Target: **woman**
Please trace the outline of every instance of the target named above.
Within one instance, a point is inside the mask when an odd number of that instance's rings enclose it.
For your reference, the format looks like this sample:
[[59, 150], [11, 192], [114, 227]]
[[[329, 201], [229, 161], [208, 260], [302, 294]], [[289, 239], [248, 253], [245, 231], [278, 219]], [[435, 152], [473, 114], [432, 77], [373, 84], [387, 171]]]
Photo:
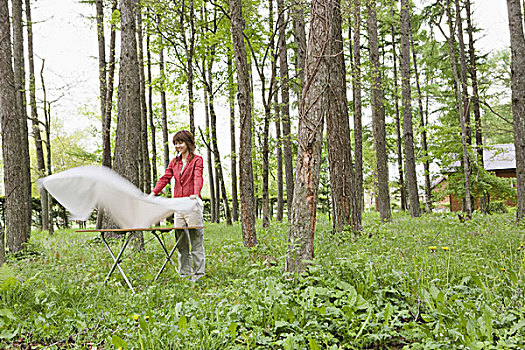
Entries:
[[[157, 182], [151, 194], [157, 196], [170, 181], [173, 176], [175, 178], [173, 192], [173, 197], [189, 197], [190, 199], [197, 200], [201, 197], [201, 190], [203, 186], [203, 158], [195, 153], [195, 145], [192, 133], [186, 130], [183, 130], [176, 133], [173, 138], [173, 142], [177, 151], [177, 155], [171, 161], [163, 176]], [[179, 257], [179, 266], [181, 277], [190, 277], [192, 281], [196, 281], [204, 275], [205, 269], [205, 257], [203, 237], [203, 228], [196, 228], [184, 230], [176, 230], [176, 236], [178, 240], [182, 234], [182, 237], [178, 245]], [[175, 214], [175, 227], [188, 227], [203, 226], [202, 206], [200, 206], [201, 210], [190, 215]], [[190, 252], [190, 243], [191, 245], [191, 255]]]

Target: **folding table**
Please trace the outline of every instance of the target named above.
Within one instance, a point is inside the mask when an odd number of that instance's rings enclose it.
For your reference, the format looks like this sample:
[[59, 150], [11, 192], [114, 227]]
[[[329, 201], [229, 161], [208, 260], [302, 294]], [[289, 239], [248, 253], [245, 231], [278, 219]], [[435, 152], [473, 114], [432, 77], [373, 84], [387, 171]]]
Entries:
[[[162, 266], [159, 270], [154, 280], [157, 280], [160, 275], [164, 270], [169, 261], [172, 265], [176, 265], [171, 258], [183, 236], [182, 235], [177, 239], [173, 247], [169, 253], [161, 237], [161, 235], [173, 230], [184, 230], [185, 234], [188, 235], [188, 229], [199, 229], [204, 227], [202, 226], [193, 226], [189, 227], [163, 227], [145, 228], [123, 229], [100, 229], [78, 230], [75, 232], [99, 232], [102, 240], [110, 255], [113, 258], [114, 262], [101, 287], [99, 293], [102, 288], [107, 282], [117, 267], [133, 294], [134, 290], [128, 278], [120, 265], [122, 260], [122, 256], [128, 244], [132, 238], [134, 233], [139, 232], [151, 232], [160, 244], [166, 256], [165, 260]], [[109, 245], [106, 239], [105, 234], [110, 232], [118, 233], [124, 236], [118, 253], [116, 256]]]

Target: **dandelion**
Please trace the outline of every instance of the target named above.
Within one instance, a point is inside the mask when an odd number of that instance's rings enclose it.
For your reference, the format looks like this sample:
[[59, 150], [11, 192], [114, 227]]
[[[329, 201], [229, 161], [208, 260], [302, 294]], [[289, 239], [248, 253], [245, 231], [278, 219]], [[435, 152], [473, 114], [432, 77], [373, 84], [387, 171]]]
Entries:
[[432, 252], [433, 251], [436, 249], [436, 246], [429, 246], [429, 248]]
[[150, 317], [151, 316], [145, 315], [147, 316], [144, 316], [145, 321], [149, 321]]
[[505, 256], [502, 252], [501, 254], [501, 257], [502, 259], [506, 257]]
[[442, 250], [447, 251], [449, 251], [449, 247], [448, 246], [444, 246], [443, 248], [442, 246]]
[[134, 314], [133, 316], [132, 316], [135, 321], [138, 321], [139, 319], [139, 315]]
[[501, 267], [500, 270], [501, 271], [503, 272], [507, 270], [503, 267]]

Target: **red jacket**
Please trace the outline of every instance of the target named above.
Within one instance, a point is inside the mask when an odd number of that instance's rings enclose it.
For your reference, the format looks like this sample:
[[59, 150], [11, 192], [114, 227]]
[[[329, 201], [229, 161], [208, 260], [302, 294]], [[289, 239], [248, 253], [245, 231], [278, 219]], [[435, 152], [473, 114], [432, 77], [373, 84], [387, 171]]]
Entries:
[[203, 186], [203, 158], [198, 155], [193, 155], [193, 157], [190, 161], [191, 155], [188, 155], [187, 159], [188, 161], [181, 174], [182, 164], [182, 156], [173, 158], [165, 172], [165, 173], [157, 182], [153, 190], [153, 191], [157, 196], [170, 181], [172, 177], [175, 177], [173, 193], [174, 191], [174, 197], [186, 197], [193, 195], [201, 196], [201, 190]]

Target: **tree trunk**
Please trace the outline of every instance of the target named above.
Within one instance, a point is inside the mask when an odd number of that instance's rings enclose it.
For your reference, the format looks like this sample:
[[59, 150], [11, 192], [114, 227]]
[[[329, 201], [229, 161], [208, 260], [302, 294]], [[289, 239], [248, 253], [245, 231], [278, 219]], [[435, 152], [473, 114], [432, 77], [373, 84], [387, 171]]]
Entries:
[[100, 109], [101, 117], [104, 118], [106, 105], [106, 91], [107, 87], [106, 76], [106, 66], [105, 47], [104, 24], [104, 17], [103, 0], [95, 0], [97, 29], [98, 48], [99, 78], [99, 87]]
[[235, 119], [235, 88], [233, 78], [233, 71], [232, 52], [228, 52], [228, 74], [229, 78], [228, 82], [229, 86], [229, 95], [230, 117], [230, 125], [231, 153], [230, 157], [231, 161], [231, 177], [232, 187], [231, 191], [232, 199], [232, 217], [233, 221], [239, 221], [238, 215], [239, 207], [238, 209], [237, 174], [237, 159], [236, 142]]
[[153, 104], [153, 97], [152, 74], [152, 70], [150, 46], [150, 36], [147, 30], [146, 39], [147, 65], [147, 72], [148, 94], [148, 118], [149, 126], [151, 133], [151, 173], [152, 173], [151, 178], [156, 179], [158, 178], [157, 173], [157, 157], [156, 134], [156, 129], [154, 121]]
[[450, 29], [450, 35], [447, 37], [444, 32], [440, 29], [443, 35], [446, 37], [449, 49], [449, 54], [454, 78], [455, 90], [455, 95], [458, 115], [460, 124], [462, 139], [462, 159], [465, 182], [465, 194], [463, 210], [465, 214], [465, 220], [470, 220], [472, 215], [472, 209], [470, 188], [471, 184], [470, 177], [470, 167], [467, 148], [467, 131], [465, 117], [467, 113], [467, 106], [463, 103], [461, 90], [460, 92], [461, 80], [457, 70], [456, 59], [453, 42], [454, 34], [449, 4], [447, 5], [448, 24]]
[[299, 85], [297, 89], [297, 100], [301, 101], [301, 91], [304, 87], [305, 79], [305, 64], [307, 45], [306, 40], [305, 17], [304, 19], [305, 3], [301, 0], [292, 0], [291, 14], [293, 22], [293, 31], [295, 43], [295, 67]]
[[[282, 141], [281, 122], [280, 111], [280, 107], [278, 99], [278, 95], [277, 90], [274, 96], [274, 118], [276, 133], [276, 163], [277, 161], [276, 169], [277, 197], [276, 221], [282, 222], [284, 213], [284, 202], [283, 197], [284, 193], [283, 178], [283, 162]], [[270, 201], [271, 208], [273, 209], [273, 205]]]
[[[165, 70], [164, 55], [164, 51], [165, 50], [161, 49], [159, 53], [159, 68], [161, 77], [160, 82], [161, 111], [162, 116], [161, 117], [162, 134], [163, 146], [163, 153], [164, 165], [166, 169], [169, 165], [170, 161], [169, 150], [168, 127], [167, 122], [167, 109], [166, 94], [164, 82], [166, 78]], [[162, 47], [162, 42], [160, 46]]]
[[409, 37], [410, 27], [410, 16], [408, 0], [401, 0], [401, 55], [400, 64], [402, 83], [403, 126], [404, 140], [405, 161], [407, 172], [407, 184], [410, 206], [410, 212], [412, 217], [420, 217], [420, 209], [416, 169], [413, 138], [412, 107], [411, 102], [410, 69], [410, 41]]
[[[47, 174], [48, 176], [52, 174], [51, 159], [51, 121], [49, 108], [49, 104], [47, 100], [47, 95], [44, 78], [43, 74], [45, 65], [45, 59], [43, 59], [41, 68], [40, 73], [41, 82], [43, 94], [43, 102], [44, 124], [46, 139], [45, 143], [46, 147], [46, 162]], [[54, 232], [53, 213], [52, 211], [53, 201], [52, 196], [47, 192], [47, 208], [49, 215], [49, 225], [48, 230], [51, 236]]]
[[140, 137], [140, 141], [142, 153], [141, 160], [142, 158], [142, 166], [140, 176], [143, 180], [140, 184], [140, 188], [146, 193], [151, 193], [151, 170], [148, 146], [148, 115], [146, 99], [145, 77], [144, 70], [143, 38], [142, 21], [142, 8], [138, 0], [137, 7], [137, 17], [138, 57], [139, 71], [140, 93], [140, 131], [141, 129]]
[[364, 197], [363, 188], [363, 167], [362, 144], [362, 108], [361, 85], [361, 49], [360, 44], [361, 14], [361, 7], [360, 0], [354, 0], [352, 8], [354, 22], [352, 43], [353, 43], [352, 79], [352, 84], [354, 112], [354, 132], [355, 154], [355, 195], [354, 224], [361, 226], [361, 214], [363, 210], [363, 201]]
[[[210, 191], [210, 221], [214, 223], [218, 223], [220, 219], [220, 213], [217, 204], [216, 196], [217, 192], [215, 184], [215, 179], [213, 161], [212, 155], [213, 151], [210, 134], [211, 127], [210, 123], [209, 102], [209, 98], [208, 91], [205, 87], [204, 92], [205, 116], [206, 132], [207, 156], [208, 172]], [[203, 65], [203, 73], [205, 68], [205, 65]]]
[[[111, 117], [113, 102], [113, 96], [115, 64], [116, 29], [115, 25], [112, 22], [111, 26], [109, 56], [107, 71], [107, 84], [104, 111], [102, 119], [102, 165], [110, 168], [112, 167], [111, 148], [111, 141], [110, 137], [111, 131]], [[118, 3], [117, 0], [113, 0], [112, 7], [112, 13], [116, 12]]]
[[[180, 29], [182, 36], [182, 40], [185, 52], [185, 59], [184, 66], [187, 79], [186, 84], [187, 84], [188, 100], [189, 124], [190, 132], [195, 135], [194, 98], [194, 70], [193, 66], [195, 41], [195, 34], [196, 34], [194, 22], [195, 21], [194, 0], [189, 0], [189, 14], [186, 16], [186, 1], [184, 0], [179, 3], [181, 4], [179, 20]], [[189, 40], [186, 36], [187, 29], [186, 27], [187, 23], [190, 25], [189, 32], [190, 35]]]
[[246, 247], [252, 247], [257, 245], [254, 210], [255, 205], [253, 175], [252, 158], [252, 112], [250, 78], [247, 61], [246, 49], [243, 38], [244, 22], [242, 14], [242, 6], [240, 0], [230, 0], [232, 40], [234, 49], [238, 80], [238, 87], [239, 89], [238, 98], [240, 117], [240, 190], [242, 194], [241, 199], [241, 210], [243, 241]]
[[1, 267], [5, 261], [5, 248], [4, 244], [5, 240], [5, 234], [4, 227], [1, 222], [0, 225], [0, 267]]
[[372, 102], [373, 110], [372, 117], [374, 144], [376, 152], [378, 187], [378, 207], [380, 214], [381, 221], [386, 222], [391, 222], [390, 197], [388, 183], [388, 169], [386, 149], [386, 142], [384, 100], [381, 73], [379, 64], [379, 52], [377, 31], [376, 4], [376, 0], [372, 0], [368, 5], [368, 27], [372, 81]]
[[475, 123], [475, 138], [478, 157], [483, 166], [483, 149], [482, 126], [479, 97], [477, 73], [477, 67], [473, 34], [474, 30], [472, 22], [471, 9], [471, 0], [465, 0], [465, 4], [467, 15], [467, 29], [469, 41], [469, 70], [472, 86], [472, 104]]
[[[399, 91], [398, 86], [397, 57], [395, 33], [394, 25], [392, 20], [391, 26], [392, 40], [393, 63], [394, 85], [395, 114], [396, 133], [397, 159], [399, 178], [400, 195], [401, 205], [401, 210], [404, 211], [408, 209], [407, 202], [406, 185], [404, 179], [403, 154], [402, 151], [402, 140], [400, 122], [398, 91]], [[393, 1], [391, 0], [390, 5], [391, 18], [394, 19]]]
[[[9, 13], [7, 0], [0, 0], [0, 101], [4, 179], [5, 199], [4, 213], [6, 226], [5, 231], [8, 253], [15, 253], [21, 250], [27, 241], [29, 225], [27, 211], [27, 197], [26, 188], [20, 185], [20, 177], [25, 171], [25, 167], [29, 166], [25, 161], [21, 125], [23, 118], [17, 94], [14, 72], [12, 66], [12, 58]], [[4, 241], [0, 241], [2, 247]]]
[[333, 233], [341, 233], [346, 226], [353, 225], [352, 212], [354, 193], [353, 183], [354, 173], [352, 163], [349, 120], [346, 85], [346, 70], [343, 53], [342, 20], [340, 9], [340, 0], [335, 0], [332, 9], [332, 19], [330, 28], [329, 53], [327, 60], [329, 79], [329, 87], [326, 92], [328, 105], [326, 116], [330, 177], [330, 185], [333, 208]]
[[328, 109], [325, 90], [329, 82], [327, 55], [330, 55], [330, 25], [333, 20], [333, 7], [338, 6], [334, 0], [313, 0], [311, 7], [311, 22], [306, 60], [305, 83], [302, 91], [299, 112], [298, 139], [298, 150], [292, 216], [289, 230], [286, 265], [286, 271], [299, 273], [305, 270], [308, 263], [314, 256], [314, 236], [316, 220], [316, 210], [321, 162], [323, 121]]
[[[122, 0], [120, 5], [121, 21], [121, 51], [118, 96], [118, 114], [115, 144], [114, 165], [114, 170], [118, 173], [126, 178], [136, 186], [139, 187], [139, 166], [137, 156], [137, 146], [140, 142], [140, 121], [141, 116], [140, 93], [140, 81], [139, 64], [137, 56], [137, 47], [135, 21], [137, 8], [134, 0]], [[143, 248], [143, 237], [141, 233], [138, 237], [140, 248]]]
[[278, 41], [279, 49], [279, 71], [281, 86], [281, 94], [280, 117], [282, 121], [282, 145], [285, 167], [286, 194], [288, 219], [290, 219], [291, 207], [293, 200], [293, 190], [294, 186], [293, 169], [293, 156], [291, 140], [290, 114], [289, 91], [289, 78], [286, 41], [286, 27], [287, 23], [285, 23], [284, 0], [277, 0], [279, 19], [279, 37]]
[[19, 180], [19, 184], [23, 189], [24, 197], [26, 201], [22, 209], [27, 217], [27, 228], [22, 239], [25, 244], [28, 241], [31, 230], [32, 215], [31, 200], [31, 183], [30, 166], [29, 147], [28, 132], [25, 88], [25, 73], [24, 52], [23, 31], [22, 0], [12, 0], [13, 20], [13, 52], [14, 74], [15, 84], [17, 93], [16, 95], [20, 116], [21, 144], [23, 159], [18, 160], [22, 163], [22, 171], [18, 176]]
[[[35, 144], [35, 149], [37, 164], [38, 177], [42, 177], [45, 176], [45, 164], [40, 126], [37, 110], [36, 99], [35, 71], [34, 64], [33, 37], [30, 0], [25, 0], [27, 27], [28, 49], [29, 86], [29, 90], [31, 111], [32, 131]], [[49, 220], [48, 203], [48, 193], [42, 188], [40, 192], [42, 230], [48, 230]]]
[[425, 114], [423, 106], [422, 95], [420, 86], [416, 51], [415, 53], [415, 48], [412, 31], [410, 27], [410, 21], [408, 22], [409, 28], [410, 42], [411, 46], [416, 84], [418, 96], [418, 103], [420, 118], [422, 142], [423, 158], [424, 156], [423, 164], [424, 168], [425, 188], [425, 203], [426, 211], [429, 212], [432, 210], [432, 191], [430, 177], [430, 164], [427, 140], [427, 129], [426, 131], [427, 124], [425, 118]]
[[516, 221], [518, 224], [525, 219], [525, 38], [523, 28], [523, 14], [521, 8], [520, 0], [507, 0], [511, 49], [511, 76], [512, 98], [512, 109], [514, 121], [514, 139], [516, 159], [517, 184], [518, 194]]

